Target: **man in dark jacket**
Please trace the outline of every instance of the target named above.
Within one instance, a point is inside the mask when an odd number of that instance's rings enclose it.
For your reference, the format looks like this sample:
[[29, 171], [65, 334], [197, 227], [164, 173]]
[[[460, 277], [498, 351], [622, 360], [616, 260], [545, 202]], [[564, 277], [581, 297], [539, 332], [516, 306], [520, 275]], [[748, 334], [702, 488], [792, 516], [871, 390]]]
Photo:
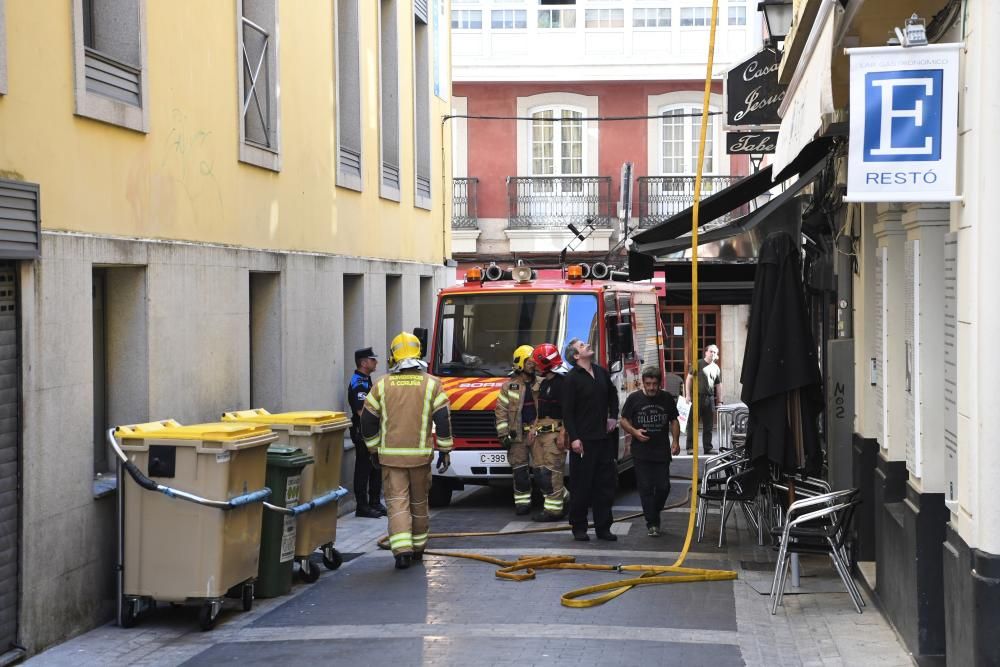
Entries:
[[377, 357], [370, 346], [355, 351], [356, 368], [349, 382], [347, 394], [351, 412], [352, 423], [350, 435], [355, 447], [354, 490], [356, 498], [356, 517], [377, 518], [386, 515], [386, 509], [380, 501], [382, 488], [381, 473], [377, 468], [360, 433], [360, 417], [366, 398], [372, 387], [371, 375], [377, 367]]
[[570, 460], [571, 493], [569, 519], [575, 540], [587, 541], [588, 510], [592, 508], [595, 530], [598, 539], [616, 541], [618, 537], [611, 532], [613, 503], [616, 478], [618, 395], [607, 370], [593, 363], [594, 351], [588, 343], [573, 338], [567, 347], [566, 358], [574, 367], [567, 375], [563, 385], [563, 419], [571, 449]]

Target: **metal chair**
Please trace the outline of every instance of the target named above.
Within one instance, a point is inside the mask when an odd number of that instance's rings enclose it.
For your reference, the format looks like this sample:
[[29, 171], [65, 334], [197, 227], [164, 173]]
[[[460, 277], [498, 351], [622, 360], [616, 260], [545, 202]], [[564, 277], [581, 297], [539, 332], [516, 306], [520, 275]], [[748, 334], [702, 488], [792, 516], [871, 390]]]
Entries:
[[791, 553], [828, 554], [859, 615], [865, 603], [857, 586], [850, 574], [845, 543], [856, 506], [860, 503], [857, 488], [819, 495], [794, 502], [788, 509], [784, 526], [773, 531], [779, 536], [779, 553], [771, 589], [771, 613], [775, 615], [783, 596]]
[[763, 527], [756, 513], [755, 504], [759, 486], [759, 475], [749, 467], [749, 462], [739, 450], [732, 450], [711, 458], [714, 464], [707, 468], [699, 492], [700, 503], [696, 523], [698, 528], [697, 541], [701, 542], [704, 536], [710, 502], [719, 504], [720, 528], [718, 547], [722, 547], [725, 541], [725, 527], [734, 504], [739, 504], [748, 522], [749, 527], [757, 534], [758, 544], [763, 544]]

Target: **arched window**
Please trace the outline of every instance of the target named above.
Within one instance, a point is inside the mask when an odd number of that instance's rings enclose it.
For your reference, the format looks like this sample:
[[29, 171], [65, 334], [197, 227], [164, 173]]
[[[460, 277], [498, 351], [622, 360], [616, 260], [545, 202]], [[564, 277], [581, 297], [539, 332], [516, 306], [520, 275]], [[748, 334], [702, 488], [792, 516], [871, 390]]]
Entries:
[[585, 161], [584, 144], [584, 110], [573, 107], [552, 105], [541, 107], [536, 107], [530, 110], [531, 123], [529, 140], [530, 150], [529, 172], [531, 176], [584, 176]]
[[[660, 144], [658, 169], [662, 175], [692, 175], [696, 173], [696, 167], [701, 127], [701, 118], [702, 106], [694, 104], [674, 104], [660, 107], [658, 111], [659, 138]], [[718, 131], [720, 127], [719, 116], [709, 115], [708, 120], [708, 127], [705, 147], [704, 174], [717, 174], [720, 164]], [[710, 111], [716, 110], [710, 106]]]

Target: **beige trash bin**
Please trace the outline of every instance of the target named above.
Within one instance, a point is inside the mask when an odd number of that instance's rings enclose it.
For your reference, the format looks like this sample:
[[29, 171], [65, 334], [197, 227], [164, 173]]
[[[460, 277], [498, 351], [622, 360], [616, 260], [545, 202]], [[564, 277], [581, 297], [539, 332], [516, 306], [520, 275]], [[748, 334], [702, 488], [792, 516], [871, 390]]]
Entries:
[[[270, 413], [264, 408], [224, 413], [223, 422], [237, 422], [267, 425], [277, 434], [279, 445], [300, 449], [315, 460], [314, 464], [304, 467], [301, 477], [299, 502], [304, 511], [297, 515], [295, 556], [299, 564], [298, 572], [301, 579], [311, 583], [319, 577], [319, 569], [309, 561], [310, 555], [319, 547], [323, 547], [323, 561], [328, 569], [338, 569], [343, 559], [334, 547], [338, 514], [337, 500], [348, 492], [341, 485], [341, 467], [344, 445], [344, 432], [350, 427], [351, 421], [345, 413], [328, 411], [306, 411], [279, 413]], [[307, 507], [310, 503], [316, 503], [315, 507]]]
[[[141, 488], [135, 480], [123, 479], [120, 487], [122, 582], [125, 625], [129, 625], [148, 600], [203, 604], [201, 623], [205, 630], [212, 626], [228, 590], [245, 583], [243, 594], [244, 609], [252, 605], [252, 581], [257, 576], [267, 445], [278, 438], [265, 424], [213, 423], [184, 426], [173, 420], [118, 427], [113, 433], [121, 449], [139, 472], [161, 488]], [[229, 503], [225, 509], [183, 501], [187, 495]]]

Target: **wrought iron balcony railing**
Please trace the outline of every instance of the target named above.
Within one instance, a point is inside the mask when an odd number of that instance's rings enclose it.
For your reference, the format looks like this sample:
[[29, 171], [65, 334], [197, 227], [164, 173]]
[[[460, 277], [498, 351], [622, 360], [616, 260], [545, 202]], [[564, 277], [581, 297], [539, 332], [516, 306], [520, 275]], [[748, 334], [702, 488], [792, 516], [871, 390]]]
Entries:
[[532, 177], [510, 176], [507, 180], [508, 210], [508, 224], [510, 228], [519, 229], [564, 227], [570, 223], [580, 226], [590, 219], [597, 228], [610, 228], [613, 220], [613, 203], [611, 195], [611, 177]]
[[[695, 184], [695, 176], [647, 176], [638, 178], [638, 195], [635, 202], [638, 206], [640, 228], [650, 227], [660, 223], [692, 206], [694, 198]], [[739, 176], [705, 176], [702, 180], [702, 199], [727, 187], [738, 180]], [[745, 204], [719, 219], [720, 224], [751, 212], [749, 204]]]
[[475, 229], [478, 225], [478, 178], [453, 178], [453, 194], [452, 229]]

